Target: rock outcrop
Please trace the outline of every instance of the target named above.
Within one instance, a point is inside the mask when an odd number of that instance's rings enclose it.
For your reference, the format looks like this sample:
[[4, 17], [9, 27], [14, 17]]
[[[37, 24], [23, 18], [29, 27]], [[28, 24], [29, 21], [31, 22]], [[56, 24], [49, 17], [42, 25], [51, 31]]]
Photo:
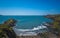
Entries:
[[14, 19], [10, 19], [6, 21], [2, 24], [0, 24], [0, 38], [16, 38], [16, 35], [13, 29], [13, 25], [14, 27], [16, 22]]

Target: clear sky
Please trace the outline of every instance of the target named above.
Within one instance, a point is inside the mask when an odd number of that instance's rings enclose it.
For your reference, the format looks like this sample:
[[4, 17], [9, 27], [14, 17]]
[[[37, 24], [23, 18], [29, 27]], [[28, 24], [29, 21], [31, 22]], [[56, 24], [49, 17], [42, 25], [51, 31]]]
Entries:
[[5, 15], [40, 15], [53, 14], [60, 14], [60, 0], [0, 0], [0, 14]]

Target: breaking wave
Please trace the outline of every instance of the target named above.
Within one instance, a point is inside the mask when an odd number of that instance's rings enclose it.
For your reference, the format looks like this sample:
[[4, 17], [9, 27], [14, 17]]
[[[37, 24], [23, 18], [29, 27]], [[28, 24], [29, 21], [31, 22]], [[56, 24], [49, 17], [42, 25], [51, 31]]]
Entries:
[[46, 26], [42, 25], [41, 26], [35, 27], [32, 29], [20, 29], [14, 28], [17, 29], [19, 31], [33, 31], [42, 29], [47, 28]]
[[[38, 30], [39, 31], [41, 29], [45, 29], [46, 28], [47, 30], [47, 27], [43, 25], [39, 25], [41, 26], [34, 27], [33, 29], [21, 29], [13, 28], [16, 33], [18, 36], [22, 36], [23, 34], [23, 36], [30, 35], [37, 35], [36, 31]], [[42, 31], [41, 30], [41, 32], [42, 32]], [[38, 33], [39, 33], [39, 32], [38, 31]]]

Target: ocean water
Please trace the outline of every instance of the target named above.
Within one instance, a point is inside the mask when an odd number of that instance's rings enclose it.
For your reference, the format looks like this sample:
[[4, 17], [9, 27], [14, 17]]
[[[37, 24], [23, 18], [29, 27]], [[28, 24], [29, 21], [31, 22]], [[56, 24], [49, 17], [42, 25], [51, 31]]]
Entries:
[[[31, 33], [34, 29], [35, 32], [36, 29], [37, 31], [39, 27], [41, 30], [41, 28], [45, 27], [43, 28], [47, 28], [44, 26], [42, 27], [41, 25], [43, 22], [52, 22], [52, 20], [47, 18], [43, 16], [0, 16], [0, 24], [9, 19], [12, 18], [16, 20], [17, 20], [16, 26], [14, 28], [15, 32], [19, 31], [18, 32], [17, 34], [19, 35], [19, 32], [20, 34], [22, 30], [24, 34], [25, 32], [23, 31], [28, 31], [27, 34], [29, 32], [31, 35], [30, 31]], [[17, 29], [17, 30], [16, 31], [16, 29]], [[34, 34], [35, 34], [35, 33], [34, 32]]]

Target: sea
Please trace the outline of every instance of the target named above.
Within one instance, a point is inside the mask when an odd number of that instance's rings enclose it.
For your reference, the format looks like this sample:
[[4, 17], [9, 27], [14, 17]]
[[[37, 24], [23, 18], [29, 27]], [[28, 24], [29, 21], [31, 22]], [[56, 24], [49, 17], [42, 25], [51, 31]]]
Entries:
[[52, 20], [47, 18], [44, 16], [31, 16], [33, 15], [29, 16], [28, 15], [24, 16], [19, 15], [21, 16], [19, 16], [15, 15], [17, 16], [11, 15], [12, 16], [8, 15], [0, 15], [0, 24], [4, 23], [4, 21], [5, 21], [12, 18], [13, 19], [15, 19], [17, 21], [16, 26], [13, 27], [13, 29], [18, 36], [22, 35], [26, 36], [24, 35], [36, 35], [37, 33], [38, 31], [38, 33], [43, 31], [43, 33], [45, 29], [43, 28], [48, 28], [46, 26], [42, 25], [44, 22], [52, 22]]

